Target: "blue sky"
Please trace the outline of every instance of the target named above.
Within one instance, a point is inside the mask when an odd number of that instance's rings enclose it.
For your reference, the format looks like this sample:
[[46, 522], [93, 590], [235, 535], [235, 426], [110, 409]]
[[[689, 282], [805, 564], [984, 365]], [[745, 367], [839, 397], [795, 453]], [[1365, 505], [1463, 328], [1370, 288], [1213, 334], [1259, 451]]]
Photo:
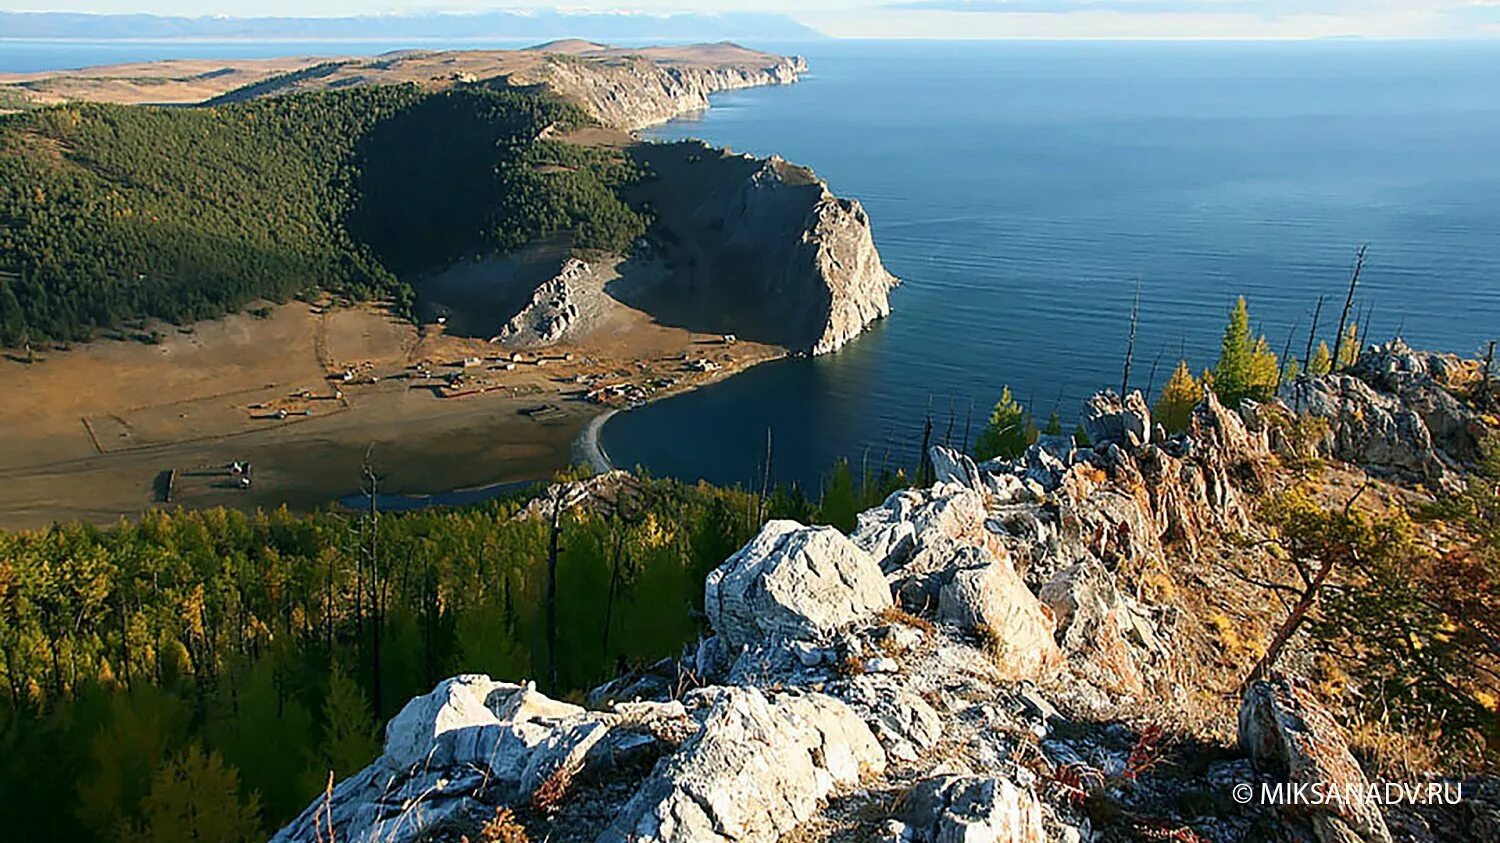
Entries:
[[[696, 0], [628, 0], [618, 4], [584, 2], [548, 8], [655, 13], [750, 10], [785, 13], [830, 35], [856, 37], [1085, 38], [1451, 38], [1500, 37], [1500, 0]], [[18, 11], [145, 12], [170, 15], [311, 16], [534, 8], [546, 4], [493, 2], [482, 0], [215, 0], [209, 5], [200, 0], [0, 0], [0, 9]]]

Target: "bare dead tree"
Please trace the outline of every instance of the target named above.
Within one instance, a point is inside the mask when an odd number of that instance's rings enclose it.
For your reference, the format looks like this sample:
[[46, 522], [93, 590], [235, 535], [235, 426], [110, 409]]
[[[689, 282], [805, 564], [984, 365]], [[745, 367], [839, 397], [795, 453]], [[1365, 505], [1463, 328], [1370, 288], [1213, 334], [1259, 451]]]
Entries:
[[963, 447], [966, 450], [972, 446], [973, 441], [971, 435], [972, 420], [974, 408], [974, 399], [971, 397], [969, 401], [964, 430]]
[[[1158, 371], [1159, 365], [1164, 353], [1164, 345], [1159, 349], [1153, 360], [1148, 376], [1148, 381], [1145, 393], [1145, 397], [1149, 401], [1154, 391], [1154, 382]], [[1058, 403], [1060, 404], [1060, 393]]]
[[376, 722], [383, 722], [382, 648], [383, 628], [383, 588], [380, 569], [379, 531], [378, 478], [373, 465], [373, 444], [367, 448], [362, 464], [363, 485], [369, 504], [365, 529], [366, 565], [369, 571], [369, 603], [371, 620], [370, 663], [374, 714]]
[[917, 471], [916, 486], [921, 487], [927, 485], [928, 478], [934, 473], [929, 455], [929, 449], [932, 431], [931, 396], [929, 394], [927, 409], [924, 418], [924, 424], [919, 455], [919, 461]]
[[559, 485], [554, 485], [550, 493], [551, 519], [547, 568], [546, 611], [547, 666], [548, 671], [549, 691], [555, 694], [558, 689], [557, 641], [557, 567], [559, 552], [561, 501], [562, 494]]
[[771, 474], [772, 456], [772, 429], [767, 425], [766, 432], [766, 445], [760, 487], [760, 493], [757, 503], [756, 522], [751, 529], [757, 529], [764, 520], [765, 508], [765, 503], [769, 490]]
[[1488, 344], [1481, 371], [1479, 401], [1481, 408], [1488, 410], [1491, 405], [1496, 388], [1492, 380], [1494, 376], [1494, 362], [1496, 347], [1496, 342], [1492, 340]]
[[1363, 269], [1369, 244], [1367, 243], [1360, 246], [1357, 251], [1354, 265], [1352, 270], [1345, 303], [1341, 314], [1332, 357], [1333, 365], [1336, 369], [1341, 359], [1341, 353], [1346, 325], [1359, 279]]
[[950, 391], [948, 402], [948, 421], [944, 436], [944, 446], [952, 448], [952, 437], [956, 420], [956, 412], [954, 404], [954, 396], [951, 390]]
[[1125, 355], [1122, 378], [1122, 385], [1120, 393], [1122, 400], [1127, 395], [1137, 331], [1142, 279], [1138, 275], [1130, 317], [1127, 347]]
[[1356, 337], [1362, 348], [1369, 343], [1371, 325], [1375, 304], [1371, 301], [1366, 309], [1362, 325]]
[[1278, 360], [1278, 370], [1275, 391], [1279, 393], [1286, 368], [1286, 362], [1289, 358], [1291, 344], [1296, 330], [1300, 323], [1300, 316], [1294, 322], [1288, 332], [1281, 356]]
[[1325, 300], [1325, 296], [1320, 294], [1318, 298], [1309, 331], [1303, 363], [1302, 370], [1310, 372], [1310, 366], [1314, 344], [1322, 310]]

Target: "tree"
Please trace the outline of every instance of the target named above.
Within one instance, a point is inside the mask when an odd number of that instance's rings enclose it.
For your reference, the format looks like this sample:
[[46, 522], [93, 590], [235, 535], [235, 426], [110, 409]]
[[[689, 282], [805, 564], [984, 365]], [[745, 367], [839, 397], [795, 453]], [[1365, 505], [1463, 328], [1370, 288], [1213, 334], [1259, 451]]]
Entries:
[[1211, 386], [1225, 404], [1233, 407], [1246, 398], [1262, 401], [1272, 398], [1279, 370], [1279, 365], [1264, 336], [1257, 337], [1252, 334], [1248, 308], [1245, 298], [1240, 296], [1231, 310], [1221, 342], [1221, 352], [1213, 371]]
[[1360, 340], [1358, 323], [1350, 322], [1345, 329], [1343, 340], [1339, 344], [1338, 370], [1343, 370], [1352, 366], [1357, 362], [1360, 351]]
[[826, 483], [819, 509], [819, 519], [822, 523], [831, 525], [846, 533], [852, 532], [855, 526], [858, 506], [853, 472], [847, 460], [841, 458], [836, 461], [833, 469]]
[[1193, 376], [1185, 359], [1180, 361], [1165, 385], [1154, 410], [1155, 418], [1170, 432], [1179, 432], [1187, 429], [1193, 410], [1203, 399], [1203, 385]]
[[153, 777], [150, 790], [142, 803], [144, 823], [129, 837], [140, 843], [181, 843], [185, 841], [221, 841], [225, 843], [253, 843], [264, 837], [260, 826], [258, 801], [254, 794], [242, 802], [238, 776], [233, 768], [227, 767], [216, 753], [206, 753], [196, 744], [191, 744], [184, 753], [164, 762]]
[[1027, 447], [1029, 437], [1027, 415], [1023, 407], [1015, 401], [1007, 384], [1002, 390], [1001, 397], [994, 407], [986, 425], [981, 431], [974, 446], [973, 456], [978, 460], [987, 460], [995, 458], [1013, 459], [1022, 455]]
[[1049, 436], [1056, 436], [1063, 435], [1064, 431], [1059, 413], [1054, 409], [1049, 416], [1043, 429], [1042, 433]]
[[1332, 359], [1331, 352], [1326, 342], [1320, 342], [1310, 361], [1308, 368], [1308, 373], [1313, 376], [1320, 376], [1329, 374], [1332, 369]]
[[[319, 749], [320, 767], [332, 771], [340, 780], [361, 769], [378, 755], [380, 747], [369, 706], [360, 688], [337, 662], [330, 673], [323, 711], [324, 724]], [[320, 772], [316, 778], [319, 783], [324, 779]]]
[[1269, 499], [1261, 514], [1275, 531], [1272, 542], [1292, 570], [1293, 578], [1243, 578], [1276, 594], [1288, 606], [1286, 615], [1277, 628], [1260, 659], [1246, 678], [1246, 683], [1262, 677], [1274, 669], [1279, 658], [1295, 634], [1312, 619], [1324, 592], [1337, 584], [1343, 571], [1362, 571], [1401, 555], [1410, 544], [1409, 522], [1399, 517], [1375, 519], [1353, 507], [1366, 485], [1348, 499], [1342, 507], [1330, 510], [1321, 506], [1307, 489], [1295, 488]]

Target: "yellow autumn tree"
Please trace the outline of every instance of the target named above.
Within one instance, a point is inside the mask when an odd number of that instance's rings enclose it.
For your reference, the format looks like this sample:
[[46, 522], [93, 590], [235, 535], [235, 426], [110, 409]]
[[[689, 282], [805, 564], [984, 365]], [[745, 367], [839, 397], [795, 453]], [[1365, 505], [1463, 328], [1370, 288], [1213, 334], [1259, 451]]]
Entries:
[[1168, 432], [1178, 432], [1186, 429], [1190, 420], [1193, 409], [1203, 398], [1203, 385], [1193, 376], [1185, 359], [1180, 361], [1165, 385], [1154, 409], [1155, 418]]
[[1328, 375], [1331, 371], [1332, 358], [1331, 351], [1326, 342], [1320, 342], [1309, 363], [1308, 370], [1309, 374], [1315, 376]]
[[1352, 366], [1357, 362], [1360, 351], [1360, 338], [1357, 324], [1351, 322], [1346, 328], [1343, 341], [1340, 347], [1338, 366], [1341, 370]]

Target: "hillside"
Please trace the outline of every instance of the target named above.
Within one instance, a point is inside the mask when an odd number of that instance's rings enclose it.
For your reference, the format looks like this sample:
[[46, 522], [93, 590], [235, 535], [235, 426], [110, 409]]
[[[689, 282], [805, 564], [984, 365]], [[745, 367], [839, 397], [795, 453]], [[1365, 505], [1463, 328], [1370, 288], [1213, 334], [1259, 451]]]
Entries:
[[547, 94], [470, 86], [430, 93], [411, 85], [382, 85], [253, 100], [206, 109], [151, 109], [102, 104], [76, 104], [0, 117], [0, 344], [16, 346], [26, 340], [87, 338], [95, 328], [151, 317], [184, 322], [216, 316], [259, 298], [279, 300], [319, 288], [353, 297], [390, 296], [404, 309], [413, 296], [396, 274], [437, 266], [462, 253], [510, 249], [558, 230], [576, 230], [578, 248], [620, 250], [643, 230], [643, 221], [615, 196], [632, 172], [622, 157], [542, 138], [545, 133], [591, 122], [582, 111]]
[[801, 59], [765, 53], [726, 43], [636, 48], [611, 47], [568, 38], [521, 50], [403, 50], [372, 57], [303, 57], [268, 59], [183, 59], [23, 74], [0, 74], [0, 109], [83, 101], [129, 104], [192, 104], [217, 103], [306, 91], [410, 83], [431, 91], [476, 81], [495, 87], [527, 88], [540, 85], [577, 105], [608, 126], [631, 130], [708, 106], [708, 95], [717, 91], [794, 82], [806, 65]]
[[[1500, 495], [1493, 387], [1477, 361], [1413, 351], [1400, 342], [1369, 347], [1344, 371], [1294, 380], [1277, 395], [1228, 407], [1203, 389], [1182, 432], [1166, 434], [1139, 393], [1098, 392], [1081, 410], [1081, 436], [1044, 435], [1010, 456], [979, 462], [942, 446], [932, 448], [933, 482], [894, 492], [881, 503], [817, 526], [776, 518], [706, 575], [700, 597], [705, 629], [675, 657], [623, 673], [578, 699], [544, 674], [454, 675], [410, 702], [388, 722], [380, 756], [313, 799], [274, 843], [313, 843], [330, 835], [356, 841], [561, 840], [607, 843], [1026, 843], [1088, 841], [1375, 843], [1495, 840], [1500, 802], [1496, 779], [1496, 573], [1500, 543], [1492, 521]], [[615, 505], [588, 483], [562, 486], [530, 508], [540, 518], [554, 499], [597, 513]], [[1289, 784], [1340, 798], [1284, 796]]]
[[[264, 840], [303, 843], [509, 841], [880, 843], [1205, 840], [1217, 843], [1494, 840], [1500, 801], [1496, 778], [1500, 464], [1499, 386], [1477, 362], [1392, 344], [1370, 347], [1341, 371], [1291, 379], [1278, 393], [1231, 408], [1199, 388], [1180, 431], [1168, 433], [1140, 394], [1097, 393], [1080, 411], [1080, 437], [1045, 434], [984, 462], [939, 445], [914, 475], [856, 478], [837, 465], [816, 504], [792, 488], [763, 495], [614, 473], [558, 481], [532, 498], [405, 512], [153, 512], [104, 530], [73, 523], [0, 536], [0, 819], [15, 840]], [[1360, 789], [1379, 782], [1462, 791], [1462, 803], [1288, 806], [1238, 799], [1231, 787], [1291, 781]]]

